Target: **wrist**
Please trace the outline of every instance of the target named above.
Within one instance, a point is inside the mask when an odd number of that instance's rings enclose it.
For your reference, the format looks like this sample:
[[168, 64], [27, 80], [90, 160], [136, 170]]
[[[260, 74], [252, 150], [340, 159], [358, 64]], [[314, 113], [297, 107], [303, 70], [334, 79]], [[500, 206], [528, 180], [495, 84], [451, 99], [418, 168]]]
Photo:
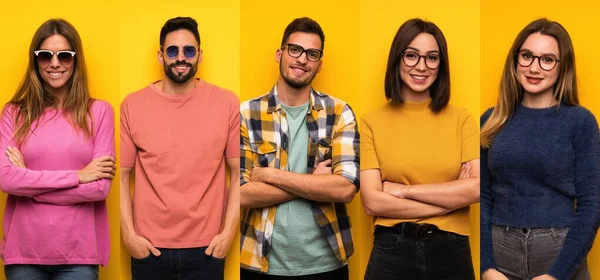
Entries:
[[413, 186], [407, 185], [406, 186], [404, 192], [404, 194], [405, 198], [410, 199], [414, 199], [413, 194]]
[[273, 169], [268, 167], [264, 167], [266, 168], [261, 168], [260, 172], [260, 178], [263, 183], [274, 185], [273, 178], [274, 176], [271, 175], [272, 172], [271, 171], [276, 169]]

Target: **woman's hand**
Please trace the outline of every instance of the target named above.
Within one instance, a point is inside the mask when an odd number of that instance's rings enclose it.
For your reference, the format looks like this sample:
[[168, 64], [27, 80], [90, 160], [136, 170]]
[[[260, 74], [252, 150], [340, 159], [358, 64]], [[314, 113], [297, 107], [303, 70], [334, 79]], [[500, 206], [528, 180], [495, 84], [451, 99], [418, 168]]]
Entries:
[[487, 270], [482, 274], [482, 280], [508, 280], [508, 278], [503, 274], [502, 273], [495, 269], [492, 268]]
[[102, 179], [113, 179], [115, 174], [115, 159], [110, 156], [104, 156], [99, 158], [93, 159], [84, 169], [77, 171], [79, 183], [87, 183]]
[[471, 169], [471, 165], [468, 163], [463, 163], [460, 170], [458, 180], [463, 179], [470, 178]]
[[7, 156], [9, 160], [15, 167], [26, 168], [26, 166], [22, 155], [19, 150], [15, 147], [8, 147], [5, 153], [6, 153]]

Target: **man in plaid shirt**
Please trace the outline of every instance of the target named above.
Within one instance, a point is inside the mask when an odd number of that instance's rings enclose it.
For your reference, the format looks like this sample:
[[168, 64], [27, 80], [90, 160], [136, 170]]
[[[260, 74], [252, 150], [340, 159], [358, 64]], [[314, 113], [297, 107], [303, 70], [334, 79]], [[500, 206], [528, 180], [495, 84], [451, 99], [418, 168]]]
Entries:
[[359, 135], [353, 110], [345, 102], [311, 88], [312, 81], [321, 68], [324, 45], [324, 34], [318, 23], [308, 18], [298, 18], [289, 24], [285, 30], [281, 46], [276, 53], [276, 59], [279, 64], [280, 75], [276, 85], [266, 95], [241, 103], [241, 207], [248, 209], [241, 229], [241, 279], [292, 279], [301, 276], [305, 279], [348, 279], [347, 259], [354, 252], [350, 223], [345, 204], [351, 201], [359, 188]]

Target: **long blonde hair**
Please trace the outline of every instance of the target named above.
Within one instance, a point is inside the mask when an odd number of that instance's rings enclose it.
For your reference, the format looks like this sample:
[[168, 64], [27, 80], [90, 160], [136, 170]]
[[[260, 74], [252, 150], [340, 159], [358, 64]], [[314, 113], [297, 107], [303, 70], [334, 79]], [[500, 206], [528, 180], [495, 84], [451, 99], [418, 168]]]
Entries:
[[44, 89], [43, 84], [37, 65], [37, 60], [34, 53], [45, 39], [55, 34], [59, 34], [65, 37], [75, 52], [74, 71], [68, 82], [69, 91], [63, 105], [63, 110], [74, 128], [84, 132], [85, 136], [91, 136], [91, 130], [88, 120], [91, 101], [81, 39], [75, 28], [69, 23], [62, 19], [50, 19], [42, 24], [36, 31], [30, 44], [28, 68], [23, 79], [16, 92], [8, 104], [13, 106], [16, 110], [14, 141], [20, 146], [26, 139], [33, 126], [39, 119], [44, 112], [45, 108], [58, 106], [58, 100]]
[[553, 96], [559, 103], [563, 102], [568, 105], [579, 105], [576, 81], [575, 61], [574, 50], [569, 34], [563, 26], [557, 22], [543, 18], [534, 21], [527, 25], [517, 36], [507, 56], [500, 84], [497, 103], [488, 119], [481, 129], [481, 137], [480, 139], [482, 148], [489, 148], [494, 138], [499, 132], [512, 115], [514, 111], [522, 100], [523, 96], [523, 89], [517, 79], [516, 69], [517, 65], [516, 55], [525, 41], [531, 34], [538, 33], [545, 35], [551, 36], [557, 40], [559, 47], [560, 56], [559, 71], [559, 77], [553, 89]]

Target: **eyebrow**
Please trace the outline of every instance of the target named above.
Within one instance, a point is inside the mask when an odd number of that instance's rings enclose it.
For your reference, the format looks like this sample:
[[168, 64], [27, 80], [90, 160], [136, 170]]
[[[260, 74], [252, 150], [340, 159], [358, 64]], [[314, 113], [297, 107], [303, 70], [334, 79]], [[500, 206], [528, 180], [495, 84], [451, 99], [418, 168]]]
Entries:
[[286, 44], [290, 45], [288, 44], [299, 46], [303, 48], [305, 50], [317, 50], [321, 52], [322, 52], [322, 50], [318, 48], [305, 48], [305, 47], [301, 45], [296, 43], [291, 43], [289, 42]]
[[[409, 50], [407, 49], [413, 50], [419, 53], [420, 53], [420, 50], [416, 48], [412, 47], [410, 47], [410, 46], [405, 49]], [[439, 54], [440, 52], [437, 50], [434, 50], [426, 52], [426, 54], [435, 53]]]
[[[528, 52], [532, 54], [534, 54], [534, 52], [526, 48], [522, 48], [519, 52], [527, 51]], [[558, 58], [559, 56], [553, 53], [542, 53], [542, 56], [546, 55], [550, 55], [554, 56]]]

